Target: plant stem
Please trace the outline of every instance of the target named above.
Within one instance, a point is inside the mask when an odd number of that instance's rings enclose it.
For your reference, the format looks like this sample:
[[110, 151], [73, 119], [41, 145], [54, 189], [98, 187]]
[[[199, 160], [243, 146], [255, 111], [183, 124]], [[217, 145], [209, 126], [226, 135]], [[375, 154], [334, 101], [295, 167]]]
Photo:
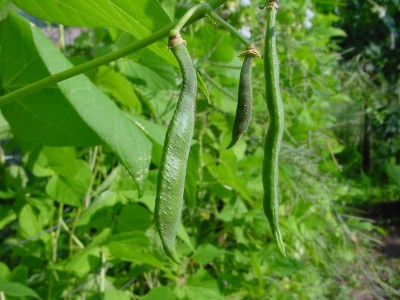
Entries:
[[65, 30], [64, 25], [59, 25], [58, 30], [59, 28], [59, 41], [60, 51], [64, 53], [65, 53]]
[[221, 25], [226, 29], [232, 34], [236, 37], [247, 47], [249, 47], [253, 45], [253, 43], [249, 40], [244, 37], [230, 24], [223, 19], [214, 11], [209, 11], [208, 14], [215, 22]]
[[178, 34], [179, 34], [182, 29], [188, 22], [194, 14], [207, 13], [207, 14], [210, 12], [211, 8], [209, 4], [207, 3], [201, 3], [199, 4], [194, 6], [185, 13], [181, 19], [177, 22], [175, 26], [170, 32], [169, 36], [172, 37]]
[[198, 72], [204, 77], [213, 85], [223, 93], [227, 96], [236, 101], [237, 99], [237, 97], [231, 93], [217, 82], [210, 76], [206, 73], [201, 71]]
[[[4, 105], [8, 104], [17, 99], [33, 93], [64, 80], [78, 75], [105, 64], [109, 63], [148, 46], [168, 36], [170, 32], [175, 26], [176, 22], [174, 22], [142, 39], [111, 53], [92, 60], [82, 64], [50, 76], [19, 89], [11, 92], [1, 97], [0, 98], [0, 107]], [[204, 9], [200, 9], [195, 11], [188, 21], [186, 23], [184, 27], [189, 25], [205, 16], [206, 10]], [[216, 9], [228, 0], [211, 0], [208, 4], [212, 9]]]
[[72, 239], [75, 243], [80, 249], [84, 249], [85, 247], [81, 241], [73, 234], [67, 225], [64, 221], [65, 220], [61, 219], [61, 227], [68, 233], [72, 236]]

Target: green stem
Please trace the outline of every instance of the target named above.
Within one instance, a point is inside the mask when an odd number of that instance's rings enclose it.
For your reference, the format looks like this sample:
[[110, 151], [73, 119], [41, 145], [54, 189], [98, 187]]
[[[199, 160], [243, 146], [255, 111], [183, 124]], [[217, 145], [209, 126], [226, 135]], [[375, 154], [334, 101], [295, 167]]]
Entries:
[[249, 40], [244, 37], [231, 25], [223, 19], [214, 11], [209, 11], [208, 14], [214, 21], [222, 26], [226, 29], [232, 34], [238, 38], [247, 48], [253, 45], [253, 43]]
[[179, 20], [175, 26], [170, 32], [169, 36], [171, 37], [176, 35], [179, 34], [182, 29], [195, 14], [200, 14], [200, 13], [204, 14], [209, 12], [212, 8], [211, 7], [208, 3], [202, 3], [194, 6], [185, 13], [183, 17]]
[[[168, 36], [170, 32], [175, 26], [176, 23], [172, 23], [167, 26], [142, 39], [111, 53], [92, 60], [72, 68], [50, 76], [19, 89], [11, 92], [1, 97], [0, 98], [0, 107], [10, 103], [15, 100], [43, 89], [49, 86], [78, 75], [105, 64], [109, 63], [148, 46]], [[185, 27], [200, 19], [203, 18], [206, 12], [205, 9], [195, 11], [188, 21], [186, 22]], [[228, 0], [211, 0], [208, 4], [212, 9], [216, 9]]]
[[59, 25], [59, 43], [60, 49], [62, 53], [65, 53], [65, 30], [64, 25]]

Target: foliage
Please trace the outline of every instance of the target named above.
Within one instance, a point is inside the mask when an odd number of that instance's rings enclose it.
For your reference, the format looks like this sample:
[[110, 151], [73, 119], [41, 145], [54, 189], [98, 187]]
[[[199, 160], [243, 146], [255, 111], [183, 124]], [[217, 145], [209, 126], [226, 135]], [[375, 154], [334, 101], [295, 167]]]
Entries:
[[[286, 113], [286, 124], [280, 169], [281, 227], [288, 254], [286, 259], [279, 255], [262, 210], [261, 166], [263, 157], [262, 144], [267, 125], [262, 60], [257, 60], [253, 69], [254, 110], [253, 119], [247, 132], [233, 149], [227, 150], [234, 118], [242, 47], [231, 35], [205, 17], [183, 32], [198, 72], [200, 90], [198, 94], [195, 139], [191, 146], [185, 189], [183, 224], [178, 233], [178, 252], [188, 257], [179, 267], [165, 257], [154, 223], [153, 216], [158, 167], [160, 163], [166, 126], [171, 118], [178, 95], [179, 79], [175, 61], [166, 47], [166, 39], [88, 73], [67, 80], [1, 107], [3, 115], [1, 119], [2, 155], [0, 197], [0, 289], [9, 299], [33, 296], [49, 299], [351, 299], [354, 290], [364, 288], [363, 283], [356, 280], [353, 270], [369, 274], [366, 279], [374, 288], [367, 291], [376, 296], [395, 295], [396, 291], [380, 279], [365, 250], [374, 242], [371, 233], [379, 229], [366, 220], [345, 214], [342, 204], [349, 191], [355, 191], [340, 180], [342, 167], [336, 158], [344, 149], [332, 130], [338, 122], [333, 112], [341, 105], [350, 103], [353, 97], [344, 80], [347, 67], [339, 64], [339, 45], [332, 40], [347, 34], [333, 25], [341, 19], [334, 12], [336, 1], [302, 1], [285, 1], [278, 15], [278, 49], [281, 66], [281, 84]], [[73, 44], [66, 45], [60, 40], [52, 41], [37, 28], [15, 13], [6, 14], [2, 11], [18, 10], [6, 1], [0, 0], [0, 64], [1, 92], [5, 94], [80, 63], [117, 50], [161, 28], [190, 8], [194, 1], [178, 2], [173, 0], [155, 1], [119, 1], [109, 8], [108, 1], [75, 1], [68, 7], [64, 1], [12, 1], [26, 12], [50, 22], [88, 27]], [[262, 49], [265, 26], [264, 12], [243, 1], [228, 1], [217, 11], [234, 26], [244, 31], [249, 28], [258, 48]]]
[[[392, 186], [392, 189], [397, 187], [397, 175], [399, 171], [399, 159], [400, 155], [398, 114], [399, 108], [399, 60], [398, 33], [400, 29], [399, 18], [399, 1], [395, 0], [385, 1], [357, 1], [347, 2], [338, 8], [342, 17], [337, 24], [347, 32], [348, 36], [340, 42], [344, 50], [343, 63], [347, 71], [342, 74], [343, 87], [350, 96], [353, 101], [339, 107], [339, 121], [345, 126], [337, 128], [336, 132], [347, 146], [339, 158], [342, 163], [348, 166], [344, 173], [351, 178], [357, 178], [363, 173], [370, 175], [379, 186], [383, 184]], [[346, 123], [350, 118], [352, 126], [350, 131]], [[358, 116], [352, 119], [350, 114]]]

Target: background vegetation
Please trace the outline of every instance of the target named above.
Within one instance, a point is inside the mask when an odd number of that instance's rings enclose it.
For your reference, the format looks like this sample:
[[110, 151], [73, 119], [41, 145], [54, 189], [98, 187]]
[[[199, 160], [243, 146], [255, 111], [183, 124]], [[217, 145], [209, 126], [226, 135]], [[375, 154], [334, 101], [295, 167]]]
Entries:
[[[399, 0], [364, 1], [316, 0], [282, 0], [278, 18], [278, 48], [281, 65], [281, 85], [286, 114], [286, 127], [280, 165], [281, 225], [288, 255], [285, 259], [278, 253], [262, 210], [261, 168], [263, 156], [263, 139], [268, 123], [265, 101], [262, 59], [257, 60], [253, 70], [254, 112], [249, 130], [233, 150], [226, 150], [234, 117], [241, 60], [238, 56], [243, 49], [239, 41], [206, 17], [184, 31], [201, 80], [197, 103], [196, 131], [191, 150], [185, 190], [185, 208], [177, 245], [179, 253], [187, 257], [180, 267], [168, 260], [163, 252], [153, 220], [156, 181], [165, 131], [178, 97], [180, 75], [166, 48], [166, 40], [84, 74], [91, 80], [79, 77], [1, 106], [0, 227], [0, 299], [43, 298], [48, 299], [395, 299], [400, 296], [399, 255], [390, 261], [376, 250], [386, 236], [398, 227], [399, 218], [395, 214], [384, 222], [374, 222], [362, 213], [376, 209], [375, 203], [398, 201], [400, 192], [399, 43]], [[162, 0], [160, 10], [155, 1], [138, 1], [144, 10], [126, 8], [127, 17], [102, 15], [101, 8], [77, 3], [58, 12], [51, 5], [60, 1], [16, 1], [0, 0], [0, 96], [71, 66], [65, 58], [76, 65], [116, 50], [149, 33], [132, 23], [129, 14], [152, 32], [178, 18], [197, 1]], [[265, 11], [258, 9], [255, 1], [227, 1], [218, 11], [220, 15], [255, 41], [261, 50], [265, 31]], [[139, 153], [150, 161], [147, 179], [143, 183], [143, 197], [139, 198], [136, 184], [117, 158], [115, 147], [140, 168]], [[98, 99], [103, 107], [90, 111], [88, 99]], [[112, 137], [132, 142], [133, 146], [112, 144]], [[110, 137], [105, 143], [95, 130], [105, 130]], [[71, 108], [87, 110], [85, 121]], [[44, 34], [29, 25], [28, 19], [40, 26]], [[81, 20], [75, 10], [88, 14]], [[63, 26], [54, 24], [77, 25], [81, 28]]]

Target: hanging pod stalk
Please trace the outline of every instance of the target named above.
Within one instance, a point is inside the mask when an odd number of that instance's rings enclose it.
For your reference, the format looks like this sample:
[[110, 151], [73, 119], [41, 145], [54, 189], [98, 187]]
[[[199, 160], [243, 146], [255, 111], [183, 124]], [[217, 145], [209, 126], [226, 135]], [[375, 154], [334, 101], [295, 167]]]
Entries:
[[264, 153], [263, 174], [264, 197], [263, 201], [264, 207], [264, 211], [270, 225], [275, 243], [282, 254], [286, 257], [285, 248], [279, 226], [279, 197], [278, 192], [279, 170], [279, 155], [284, 127], [284, 109], [279, 86], [279, 64], [276, 47], [276, 16], [279, 5], [277, 1], [270, 1], [267, 5], [267, 29], [265, 41], [264, 56], [265, 79], [266, 85], [266, 101], [270, 119], [269, 126], [265, 138]]
[[175, 111], [168, 128], [165, 139], [162, 159], [159, 171], [155, 210], [155, 220], [164, 250], [170, 259], [179, 264], [180, 260], [175, 249], [175, 242], [180, 222], [183, 204], [183, 196], [188, 157], [194, 129], [195, 115], [195, 104], [197, 89], [197, 80], [195, 67], [186, 46], [186, 42], [181, 37], [179, 33], [170, 37], [169, 42], [169, 46], [177, 60], [179, 64], [183, 78], [181, 90], [178, 102]]

